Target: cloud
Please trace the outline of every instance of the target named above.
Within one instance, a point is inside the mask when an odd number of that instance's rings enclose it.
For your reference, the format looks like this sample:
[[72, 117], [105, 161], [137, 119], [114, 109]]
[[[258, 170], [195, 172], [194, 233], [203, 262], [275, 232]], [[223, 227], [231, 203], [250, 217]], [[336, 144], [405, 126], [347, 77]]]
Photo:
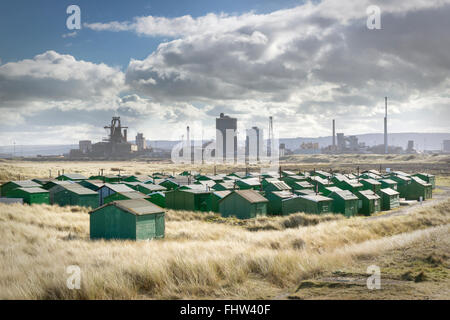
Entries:
[[[160, 44], [158, 48], [143, 60], [132, 59], [126, 72], [126, 83], [139, 94], [149, 96], [160, 102], [199, 102], [216, 106], [212, 111], [227, 110], [241, 118], [243, 113], [248, 113], [255, 119], [261, 115], [276, 115], [287, 121], [300, 121], [312, 115], [316, 118], [317, 125], [301, 128], [297, 133], [313, 135], [333, 117], [356, 121], [363, 117], [371, 117], [350, 128], [372, 132], [380, 129], [374, 117], [382, 118], [384, 96], [388, 95], [393, 112], [397, 114], [414, 111], [416, 117], [425, 108], [427, 99], [419, 102], [416, 96], [429, 97], [439, 94], [449, 103], [450, 40], [447, 31], [450, 27], [450, 1], [418, 1], [385, 2], [360, 1], [356, 4], [352, 1], [324, 1], [317, 5], [310, 3], [294, 8], [261, 15], [251, 13], [235, 16], [209, 14], [203, 17], [159, 20], [152, 17], [134, 19], [127, 29], [142, 35], [170, 35], [178, 38]], [[382, 30], [366, 29], [366, 6], [380, 4]], [[399, 118], [394, 127], [408, 130]], [[297, 134], [285, 129], [283, 134], [291, 136]], [[258, 105], [257, 110], [245, 106]], [[433, 123], [422, 123], [422, 128]]]
[[[129, 21], [95, 22], [87, 23], [83, 26], [99, 32], [132, 32], [140, 36], [139, 41], [146, 41], [146, 37], [168, 37], [144, 59], [132, 59], [124, 72], [106, 65], [77, 60], [71, 56], [49, 51], [32, 59], [0, 65], [0, 108], [18, 109], [105, 110], [117, 112], [150, 136], [159, 134], [161, 139], [170, 134], [180, 135], [187, 124], [213, 125], [213, 118], [222, 112], [238, 116], [241, 129], [255, 125], [267, 128], [267, 118], [273, 115], [277, 130], [285, 137], [328, 135], [332, 117], [336, 118], [340, 129], [347, 134], [382, 131], [384, 97], [389, 95], [390, 125], [393, 131], [448, 131], [450, 126], [448, 114], [450, 99], [450, 39], [448, 33], [450, 26], [450, 0], [372, 1], [333, 1], [325, 0], [319, 3], [308, 2], [297, 7], [261, 14], [252, 12], [236, 15], [210, 13], [199, 17], [184, 16], [172, 18], [148, 16], [135, 18]], [[378, 5], [381, 10], [381, 30], [368, 30], [366, 8], [370, 5]]]
[[53, 51], [48, 51], [42, 54], [37, 55], [32, 59], [27, 59], [16, 62], [7, 63], [0, 66], [0, 108], [33, 113], [43, 110], [56, 107], [63, 110], [80, 109], [80, 110], [114, 108], [118, 100], [117, 95], [125, 88], [124, 75], [121, 71], [103, 64], [96, 64], [76, 59], [70, 55], [63, 55]]
[[75, 30], [74, 32], [68, 33], [62, 35], [62, 38], [74, 37], [78, 34], [77, 33]]

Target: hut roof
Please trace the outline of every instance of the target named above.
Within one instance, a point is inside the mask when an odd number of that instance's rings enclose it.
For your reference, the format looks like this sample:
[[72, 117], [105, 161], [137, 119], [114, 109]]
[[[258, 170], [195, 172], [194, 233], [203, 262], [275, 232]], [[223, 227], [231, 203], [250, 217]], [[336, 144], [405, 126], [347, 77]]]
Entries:
[[59, 187], [67, 190], [80, 195], [95, 194], [97, 194], [97, 192], [90, 189], [84, 187], [78, 184], [70, 184], [66, 185], [61, 185], [53, 187]]
[[127, 200], [113, 201], [102, 206], [90, 212], [90, 214], [105, 207], [110, 206], [115, 206], [125, 211], [135, 215], [143, 215], [159, 213], [165, 212], [162, 208], [146, 200], [142, 199], [134, 199], [132, 200]]
[[275, 191], [271, 193], [273, 194], [280, 198], [285, 199], [290, 198], [294, 196], [292, 192], [284, 190], [285, 191]]
[[235, 190], [234, 192], [251, 203], [255, 203], [268, 202], [268, 199], [267, 199], [257, 192], [257, 191], [249, 189], [250, 190]]
[[374, 191], [368, 190], [363, 190], [358, 192], [365, 197], [370, 200], [376, 200], [380, 198], [380, 197], [373, 192]]
[[105, 183], [103, 187], [101, 188], [106, 187], [116, 192], [121, 193], [126, 192], [130, 192], [135, 191], [135, 190], [129, 187], [124, 184], [115, 184]]
[[396, 191], [390, 188], [386, 188], [382, 189], [379, 191], [388, 195], [399, 195], [399, 192]]
[[215, 191], [212, 193], [220, 198], [223, 198], [230, 194], [232, 192], [228, 190], [223, 190], [225, 191]]
[[83, 180], [88, 179], [88, 178], [78, 173], [68, 173], [64, 174], [61, 174], [58, 178], [63, 176], [68, 178], [72, 180]]
[[41, 185], [31, 180], [22, 180], [18, 181], [10, 181], [10, 182], [15, 184], [21, 187], [25, 188], [36, 187], [40, 187]]
[[299, 197], [316, 202], [325, 201], [331, 201], [334, 199], [327, 197], [318, 194], [316, 195], [303, 195], [299, 196]]
[[142, 193], [137, 191], [132, 191], [134, 192], [129, 192], [119, 193], [122, 195], [130, 199], [143, 199], [148, 198], [148, 196]]
[[358, 200], [358, 197], [351, 192], [347, 190], [341, 190], [339, 191], [333, 191], [333, 193], [337, 194], [339, 196], [343, 199], [346, 200]]
[[247, 179], [243, 179], [239, 180], [239, 181], [251, 186], [259, 186], [260, 184], [260, 182], [258, 178], [249, 178]]
[[387, 184], [397, 184], [397, 182], [391, 179], [382, 179], [378, 181], [383, 182]]
[[276, 189], [281, 190], [279, 191], [285, 190], [289, 190], [292, 188], [284, 182], [282, 181], [275, 181], [277, 182], [273, 182], [269, 183], [276, 187]]
[[30, 187], [26, 188], [22, 187], [21, 188], [17, 188], [17, 190], [21, 190], [27, 193], [48, 193], [48, 190], [42, 189], [44, 188], [36, 187]]
[[378, 181], [370, 178], [366, 179], [362, 179], [361, 181], [364, 181], [370, 184], [374, 185], [378, 185], [382, 184]]
[[431, 184], [423, 180], [418, 177], [414, 176], [412, 176], [411, 179], [420, 184], [424, 186], [431, 186]]

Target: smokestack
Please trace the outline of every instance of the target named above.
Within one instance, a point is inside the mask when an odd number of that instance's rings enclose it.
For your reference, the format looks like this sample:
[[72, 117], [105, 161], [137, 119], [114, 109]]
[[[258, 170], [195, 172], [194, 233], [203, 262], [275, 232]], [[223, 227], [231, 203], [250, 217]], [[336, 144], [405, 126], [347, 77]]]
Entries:
[[385, 97], [385, 109], [384, 126], [384, 142], [385, 154], [389, 153], [388, 152], [388, 142], [387, 125], [387, 97]]
[[126, 143], [127, 141], [127, 129], [124, 129], [124, 139]]
[[333, 119], [332, 122], [332, 145], [334, 149], [336, 146], [335, 131], [335, 119]]
[[188, 125], [187, 127], [187, 136], [186, 149], [188, 153], [187, 158], [188, 156], [189, 161], [192, 162], [192, 149], [190, 139], [190, 129]]

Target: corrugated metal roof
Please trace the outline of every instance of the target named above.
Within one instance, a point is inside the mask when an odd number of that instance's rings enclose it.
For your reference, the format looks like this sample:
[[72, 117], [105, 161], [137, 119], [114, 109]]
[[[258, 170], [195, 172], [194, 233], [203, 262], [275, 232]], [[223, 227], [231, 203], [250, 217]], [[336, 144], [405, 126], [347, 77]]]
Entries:
[[167, 190], [164, 186], [151, 184], [138, 183], [138, 185], [139, 185], [152, 191], [163, 191]]
[[298, 175], [290, 175], [288, 176], [290, 179], [299, 180], [305, 180], [306, 178], [306, 177]]
[[232, 181], [225, 181], [217, 184], [220, 185], [225, 188], [228, 189], [233, 189], [235, 187], [235, 183]]
[[363, 186], [362, 183], [361, 184], [358, 180], [354, 179], [346, 179], [345, 182], [346, 182], [352, 186], [353, 187], [361, 187]]
[[40, 187], [41, 185], [31, 180], [22, 180], [20, 181], [10, 181], [13, 183], [19, 186], [24, 188], [33, 187]]
[[279, 182], [281, 181], [277, 178], [264, 178], [263, 180], [270, 183], [275, 182]]
[[341, 197], [342, 199], [347, 200], [358, 200], [358, 197], [351, 192], [347, 190], [338, 190], [333, 192], [335, 193]]
[[131, 188], [124, 184], [115, 184], [105, 183], [103, 187], [102, 185], [102, 188], [106, 187], [116, 192], [122, 193], [125, 192], [130, 192], [135, 191], [135, 190]]
[[217, 183], [213, 180], [207, 180], [205, 181], [198, 181], [200, 182], [200, 186], [201, 184], [204, 188], [207, 187], [211, 187], [211, 188]]
[[332, 192], [339, 192], [343, 191], [341, 188], [334, 186], [330, 187], [327, 187], [326, 189]]
[[285, 199], [293, 197], [295, 195], [291, 192], [289, 191], [285, 191], [286, 190], [282, 191], [275, 191], [271, 193], [279, 197], [280, 198]]
[[137, 191], [132, 191], [134, 192], [129, 192], [119, 193], [124, 196], [125, 196], [130, 199], [143, 199], [148, 198], [148, 196], [142, 193]]
[[205, 190], [204, 186], [200, 185], [191, 185], [194, 186], [199, 186], [202, 188], [190, 189], [178, 189], [178, 191], [183, 192], [193, 193], [198, 194], [211, 193], [211, 191], [209, 191]]
[[75, 193], [78, 194], [82, 195], [93, 194], [97, 194], [97, 192], [90, 189], [84, 187], [78, 184], [70, 184], [66, 185], [61, 185], [57, 187], [60, 187]]
[[397, 182], [391, 179], [382, 179], [378, 181], [383, 182], [387, 184], [397, 184]]
[[385, 189], [381, 189], [380, 192], [390, 195], [399, 195], [399, 192], [396, 191], [390, 188], [383, 188]]
[[393, 171], [392, 173], [396, 175], [404, 176], [408, 177], [410, 176], [409, 174], [402, 171]]
[[380, 179], [381, 177], [382, 176], [369, 172], [366, 173], [366, 174], [369, 178], [374, 179]]
[[230, 194], [232, 192], [228, 190], [223, 190], [225, 191], [215, 191], [212, 193], [220, 198], [223, 198]]
[[223, 177], [218, 175], [207, 175], [205, 176], [211, 180], [216, 181], [224, 180], [223, 179]]
[[318, 176], [311, 176], [310, 179], [319, 183], [323, 185], [331, 185], [332, 183], [333, 182], [326, 180], [328, 179], [324, 179]]
[[379, 199], [381, 198], [372, 191], [370, 190], [363, 190], [358, 192], [360, 193], [360, 194], [364, 196], [368, 199], [373, 200]]
[[370, 184], [374, 185], [378, 185], [382, 184], [378, 181], [370, 178], [368, 179], [362, 179], [362, 181], [364, 181]]
[[244, 179], [238, 180], [248, 185], [253, 186], [259, 186], [260, 184], [260, 182], [258, 178], [247, 178], [249, 179]]
[[28, 193], [48, 193], [48, 190], [46, 190], [42, 188], [38, 187], [20, 187], [22, 188], [18, 188], [18, 189]]
[[103, 185], [104, 184], [102, 180], [92, 179], [94, 180], [87, 180], [85, 181], [91, 183], [95, 185], [99, 184]]
[[436, 177], [432, 174], [426, 173], [418, 173], [416, 174], [415, 175], [415, 176], [420, 175], [430, 178], [431, 177]]
[[405, 181], [410, 181], [411, 179], [410, 177], [401, 175], [396, 175], [395, 177], [395, 175], [390, 178], [395, 179], [397, 179]]
[[84, 180], [88, 178], [78, 173], [66, 173], [68, 174], [63, 174], [58, 177], [60, 177], [64, 176], [70, 179], [75, 180]]
[[281, 191], [282, 190], [289, 190], [292, 188], [284, 182], [283, 181], [279, 181], [277, 182], [271, 182], [271, 184], [275, 186], [277, 189]]
[[180, 188], [180, 190], [193, 190], [206, 191], [208, 190], [207, 186], [206, 186], [202, 184], [188, 184], [190, 185], [185, 185]]
[[256, 191], [254, 190], [249, 189], [247, 190], [239, 190], [233, 191], [248, 201], [252, 203], [268, 202], [268, 200]]
[[142, 199], [135, 199], [131, 200], [126, 200], [114, 201], [104, 205], [90, 212], [91, 213], [96, 211], [107, 206], [113, 205], [123, 210], [135, 215], [142, 215], [160, 213], [164, 212], [164, 210], [158, 206], [146, 200]]
[[146, 175], [137, 175], [133, 177], [137, 178], [136, 179], [142, 182], [146, 182], [146, 181], [150, 180], [150, 176]]
[[431, 186], [431, 184], [423, 180], [418, 177], [414, 176], [412, 176], [411, 179], [422, 185], [427, 186]]
[[333, 176], [329, 173], [321, 170], [317, 170], [314, 172], [322, 175], [323, 175], [327, 177], [329, 177]]
[[306, 181], [298, 181], [294, 183], [300, 186], [306, 188], [310, 188], [314, 186], [310, 183]]
[[48, 182], [45, 185], [52, 183], [56, 185], [68, 185], [76, 183], [74, 181], [62, 180], [63, 181], [57, 180], [52, 180]]
[[310, 189], [305, 189], [301, 190], [294, 190], [295, 193], [299, 195], [302, 195], [315, 194], [316, 192]]
[[299, 197], [310, 200], [315, 202], [326, 201], [333, 201], [333, 199], [320, 195], [316, 194], [318, 195], [303, 195], [299, 196]]

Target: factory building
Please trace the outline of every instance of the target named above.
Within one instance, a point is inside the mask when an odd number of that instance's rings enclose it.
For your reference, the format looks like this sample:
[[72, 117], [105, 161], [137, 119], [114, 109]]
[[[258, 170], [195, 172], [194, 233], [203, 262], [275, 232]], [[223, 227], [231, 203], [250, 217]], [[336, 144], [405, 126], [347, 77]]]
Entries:
[[252, 163], [259, 162], [263, 157], [264, 143], [263, 130], [257, 127], [253, 127], [246, 130], [246, 136], [245, 155], [247, 163]]
[[443, 152], [446, 153], [450, 153], [450, 140], [444, 140], [443, 143]]
[[111, 159], [118, 158], [130, 158], [138, 150], [138, 146], [127, 141], [127, 131], [128, 127], [122, 126], [120, 117], [113, 117], [110, 124], [103, 128], [109, 131], [108, 137], [103, 139], [103, 141], [92, 144], [91, 140], [83, 140], [79, 141], [79, 149], [74, 149], [70, 150], [69, 157], [74, 158], [107, 158]]
[[79, 148], [81, 152], [81, 153], [86, 154], [90, 153], [92, 150], [92, 144], [91, 140], [80, 140], [79, 143]]
[[219, 161], [228, 162], [237, 162], [237, 119], [225, 115], [221, 112], [219, 118], [216, 118], [216, 151], [215, 156]]
[[137, 147], [137, 151], [144, 151], [146, 148], [146, 141], [143, 135], [143, 133], [137, 133], [136, 138], [135, 137]]

